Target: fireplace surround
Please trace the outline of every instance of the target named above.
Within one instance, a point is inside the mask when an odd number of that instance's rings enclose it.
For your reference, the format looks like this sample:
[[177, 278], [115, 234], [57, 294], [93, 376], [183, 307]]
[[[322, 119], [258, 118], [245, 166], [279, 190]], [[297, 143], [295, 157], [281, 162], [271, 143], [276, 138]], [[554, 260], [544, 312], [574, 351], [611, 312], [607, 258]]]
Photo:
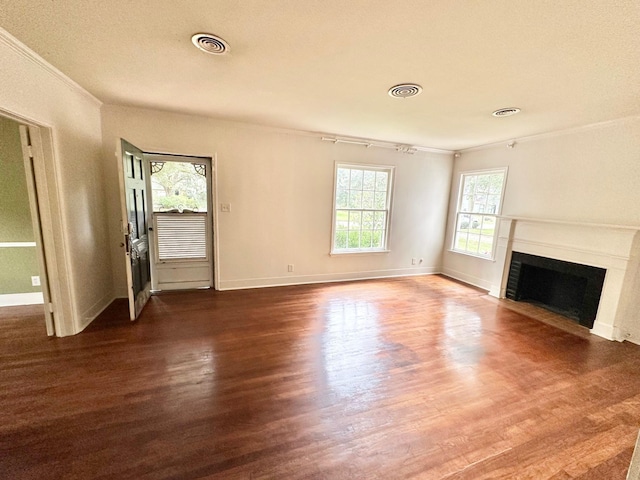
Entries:
[[640, 305], [640, 228], [633, 226], [570, 222], [566, 221], [503, 216], [499, 218], [495, 258], [490, 268], [489, 278], [491, 278], [489, 294], [498, 298], [506, 298], [512, 257], [522, 254], [546, 258], [551, 261], [562, 261], [605, 270], [599, 301], [593, 322], [573, 313], [582, 324], [590, 328], [592, 333], [611, 340], [629, 340], [640, 344], [640, 325], [638, 321], [638, 312]]

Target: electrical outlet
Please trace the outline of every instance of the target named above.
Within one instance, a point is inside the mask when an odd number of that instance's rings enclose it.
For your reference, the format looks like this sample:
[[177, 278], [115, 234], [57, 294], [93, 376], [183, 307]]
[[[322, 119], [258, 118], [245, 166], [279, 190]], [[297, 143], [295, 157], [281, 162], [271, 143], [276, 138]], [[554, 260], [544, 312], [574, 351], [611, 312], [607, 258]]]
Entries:
[[288, 264], [288, 272], [294, 272], [294, 265], [292, 264]]
[[32, 276], [31, 279], [32, 286], [39, 286], [41, 285], [40, 278], [39, 276]]
[[222, 212], [226, 212], [226, 213], [230, 212], [230, 204], [228, 203], [221, 203], [220, 206], [220, 211]]
[[416, 265], [417, 261], [416, 258], [412, 258], [411, 260], [411, 264], [414, 265]]

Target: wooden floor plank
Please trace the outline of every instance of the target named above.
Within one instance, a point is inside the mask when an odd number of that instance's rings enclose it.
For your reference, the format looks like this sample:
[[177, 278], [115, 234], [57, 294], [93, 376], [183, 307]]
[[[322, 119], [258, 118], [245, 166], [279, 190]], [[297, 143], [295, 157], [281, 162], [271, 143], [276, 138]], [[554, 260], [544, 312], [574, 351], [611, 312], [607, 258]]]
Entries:
[[154, 295], [137, 323], [129, 323], [124, 301], [115, 302], [79, 336], [59, 339], [45, 337], [43, 315], [36, 308], [0, 310], [0, 478], [191, 479], [496, 479], [624, 479], [640, 425], [640, 346], [596, 338], [573, 322], [531, 307], [491, 298], [482, 291], [439, 276], [220, 292], [202, 291]]

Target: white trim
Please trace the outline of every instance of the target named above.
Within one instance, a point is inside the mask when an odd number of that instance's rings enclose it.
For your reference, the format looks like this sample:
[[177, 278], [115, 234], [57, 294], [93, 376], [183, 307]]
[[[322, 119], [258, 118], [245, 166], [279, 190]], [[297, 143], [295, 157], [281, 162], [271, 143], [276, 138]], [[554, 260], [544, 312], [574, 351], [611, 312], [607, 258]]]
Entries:
[[0, 248], [15, 248], [32, 247], [36, 247], [36, 243], [34, 242], [0, 242]]
[[[521, 238], [514, 236], [511, 241], [513, 251], [525, 253], [532, 251], [531, 248], [527, 249], [522, 247], [538, 247], [538, 249], [545, 249], [547, 258], [556, 258], [561, 251], [567, 254], [579, 254], [590, 257], [590, 265], [598, 267], [605, 265], [607, 269], [616, 268], [624, 271], [626, 268], [626, 263], [631, 259], [630, 254], [620, 255], [607, 252], [590, 249], [579, 248], [572, 246], [561, 245], [547, 242], [535, 241]], [[549, 250], [556, 252], [555, 256]], [[583, 261], [573, 263], [585, 263]], [[526, 249], [527, 252], [521, 251]], [[569, 260], [558, 259], [565, 261]]]
[[[395, 178], [395, 166], [385, 165], [376, 165], [352, 163], [344, 163], [337, 160], [334, 164], [334, 182], [332, 208], [332, 220], [330, 246], [330, 255], [372, 253], [384, 253], [390, 251], [389, 245], [392, 210]], [[367, 171], [379, 171], [388, 173], [387, 184], [385, 230], [384, 244], [382, 248], [370, 249], [335, 249], [336, 222], [337, 200], [337, 172], [340, 167], [345, 169]], [[365, 209], [356, 209], [342, 208], [339, 210], [354, 210], [363, 212]], [[370, 211], [383, 211], [380, 209], [373, 209]], [[359, 231], [362, 232], [362, 227]]]
[[[508, 166], [492, 168], [478, 170], [464, 171], [459, 173], [458, 190], [458, 198], [454, 215], [454, 221], [452, 233], [451, 243], [449, 251], [456, 253], [463, 254], [486, 260], [495, 261], [496, 250], [498, 234], [499, 229], [498, 224], [503, 207], [507, 181], [508, 173]], [[465, 212], [460, 211], [462, 201], [465, 176], [475, 176], [491, 174], [492, 173], [503, 173], [503, 178], [500, 196], [499, 205], [497, 205], [497, 212], [492, 214]], [[470, 215], [491, 216], [495, 218], [495, 228], [491, 254], [490, 256], [485, 256], [466, 251], [458, 250], [455, 249], [456, 237], [459, 215], [466, 215]]]
[[604, 324], [599, 322], [595, 322], [593, 328], [589, 329], [591, 333], [599, 336], [611, 341], [622, 341], [623, 339], [619, 338], [618, 339], [619, 335], [617, 335], [617, 329], [615, 326], [608, 324]]
[[378, 250], [354, 250], [334, 251], [330, 252], [329, 256], [359, 255], [374, 254], [382, 254], [391, 252], [391, 250], [385, 249], [380, 249]]
[[[43, 242], [40, 248], [45, 252], [47, 276], [40, 274], [41, 282], [49, 282], [50, 298], [53, 307], [55, 334], [60, 337], [76, 333], [75, 308], [75, 293], [71, 287], [69, 259], [65, 248], [67, 244], [64, 226], [63, 204], [59, 187], [61, 181], [54, 143], [53, 127], [47, 123], [0, 106], [0, 115], [27, 127], [31, 138], [31, 154], [33, 155], [35, 176], [38, 181], [37, 195], [40, 200], [37, 205]], [[0, 43], [7, 39], [0, 27]], [[32, 210], [32, 221], [36, 221], [34, 213]], [[29, 156], [23, 150], [23, 158]], [[7, 43], [12, 48], [16, 45]]]
[[[19, 128], [21, 147], [23, 154], [23, 163], [29, 201], [30, 215], [32, 226], [32, 231], [38, 247], [35, 251], [37, 259], [43, 303], [47, 304], [50, 307], [54, 306], [51, 296], [49, 277], [49, 273], [43, 248], [44, 240], [42, 228], [41, 208], [39, 198], [39, 191], [36, 180], [36, 173], [38, 160], [37, 155], [37, 139], [39, 136], [39, 129], [20, 124]], [[54, 308], [46, 308], [44, 311], [45, 324], [48, 336], [54, 336], [56, 330], [52, 313]]]
[[617, 125], [629, 122], [640, 120], [640, 115], [634, 115], [625, 117], [573, 127], [534, 134], [521, 137], [514, 137], [466, 148], [460, 149], [456, 152], [463, 154], [494, 147], [505, 146], [510, 142], [522, 143], [546, 138], [550, 138], [588, 131]]
[[441, 274], [445, 276], [453, 279], [487, 291], [488, 293], [491, 289], [490, 281], [489, 282], [482, 278], [473, 276], [463, 272], [448, 268], [442, 268]]
[[[76, 294], [73, 284], [71, 260], [67, 247], [72, 243], [67, 241], [67, 233], [64, 201], [59, 186], [64, 183], [55, 150], [53, 128], [34, 125], [27, 126], [31, 138], [38, 202], [37, 212], [39, 216], [42, 235], [43, 260], [45, 264], [46, 275], [41, 274], [41, 283], [48, 282], [49, 300], [53, 307], [53, 322], [56, 336], [61, 337], [76, 334], [79, 330], [78, 325], [79, 321], [77, 309]], [[32, 218], [36, 219], [36, 212], [32, 211]]]
[[80, 333], [82, 331], [94, 320], [117, 298], [112, 295], [114, 294], [108, 294], [103, 297], [97, 302], [92, 306], [84, 312], [81, 321], [80, 330], [76, 333]]
[[412, 268], [340, 273], [305, 275], [301, 275], [293, 277], [276, 277], [243, 279], [222, 281], [219, 290], [231, 290], [285, 286], [342, 282], [388, 278], [415, 276], [439, 274], [441, 270], [437, 267], [422, 267], [418, 268]]
[[[207, 261], [210, 272], [210, 278], [206, 287], [199, 285], [191, 287], [183, 286], [184, 282], [174, 282], [162, 284], [166, 290], [173, 289], [206, 288], [216, 289], [219, 282], [219, 243], [217, 210], [218, 200], [217, 177], [217, 151], [212, 155], [205, 154], [199, 155], [170, 153], [163, 148], [158, 151], [143, 151], [144, 165], [147, 184], [151, 192], [151, 182], [150, 161], [174, 161], [188, 163], [200, 163], [207, 166], [207, 226], [207, 238], [211, 240], [207, 242]], [[149, 242], [151, 255], [151, 277], [157, 281], [157, 252], [155, 252], [155, 242]], [[155, 224], [155, 216], [153, 210], [152, 193], [147, 198], [148, 211]], [[161, 284], [152, 282], [152, 291], [162, 291]], [[183, 259], [177, 262], [190, 262]], [[193, 261], [202, 261], [202, 259], [194, 259]]]
[[218, 291], [220, 282], [220, 269], [219, 236], [219, 224], [217, 206], [219, 202], [217, 178], [218, 165], [217, 152], [215, 152], [211, 158], [212, 172], [211, 182], [212, 192], [211, 198], [213, 219], [212, 217], [213, 239], [213, 288]]
[[[447, 251], [450, 253], [464, 255], [476, 258], [483, 260], [494, 262], [496, 261], [495, 256], [495, 255], [490, 257], [484, 256], [478, 254], [474, 254], [469, 252], [454, 250], [453, 248], [449, 248]], [[454, 239], [455, 237], [455, 231], [454, 233]]]
[[188, 290], [199, 289], [211, 289], [213, 288], [209, 279], [205, 280], [187, 281], [157, 283], [157, 288], [153, 289], [152, 293], [164, 291]]
[[103, 103], [79, 84], [66, 75], [17, 39], [4, 29], [0, 27], [0, 43], [4, 44], [20, 55], [38, 66], [65, 84], [73, 90], [81, 94], [101, 108]]
[[540, 223], [557, 224], [571, 226], [586, 227], [610, 229], [625, 230], [633, 230], [640, 231], [640, 226], [630, 225], [608, 224], [599, 223], [581, 222], [548, 219], [529, 217], [525, 217], [503, 216], [499, 215], [498, 218], [502, 219], [536, 223]]
[[32, 292], [28, 293], [4, 294], [0, 295], [0, 307], [13, 306], [44, 304], [43, 293], [41, 292]]
[[[161, 108], [111, 105], [107, 107], [115, 107], [121, 109], [128, 109], [140, 111], [155, 112], [161, 112], [172, 115], [186, 116], [227, 123], [229, 127], [285, 135], [291, 135], [299, 137], [313, 138], [323, 143], [321, 137], [329, 137], [336, 138], [336, 134], [326, 132], [277, 127], [267, 125], [248, 121], [240, 121], [229, 119], [228, 117], [199, 114], [195, 114], [191, 115], [183, 112], [177, 112]], [[395, 150], [399, 146], [409, 146], [405, 143], [396, 142], [360, 137], [353, 137], [338, 135], [337, 137], [343, 140], [341, 143], [346, 144], [345, 140], [350, 139], [362, 145], [366, 150], [368, 144], [376, 144], [392, 146]], [[458, 150], [444, 149], [420, 145], [412, 145], [411, 147], [422, 153], [430, 153], [452, 155]], [[170, 149], [166, 150], [163, 148], [150, 148], [147, 150], [159, 153], [166, 153], [171, 154]], [[204, 153], [193, 153], [194, 156], [208, 157], [211, 155]], [[401, 150], [396, 153], [403, 153]]]

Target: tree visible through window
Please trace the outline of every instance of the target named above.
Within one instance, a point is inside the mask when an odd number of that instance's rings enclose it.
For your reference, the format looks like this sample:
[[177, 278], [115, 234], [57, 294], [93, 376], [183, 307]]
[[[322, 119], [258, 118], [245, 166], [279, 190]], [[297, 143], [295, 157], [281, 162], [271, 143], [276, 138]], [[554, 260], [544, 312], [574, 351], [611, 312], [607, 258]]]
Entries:
[[206, 165], [195, 162], [163, 161], [156, 161], [151, 163], [151, 176], [153, 207], [154, 212], [188, 211], [207, 212], [207, 192]]
[[460, 190], [453, 247], [454, 251], [465, 253], [487, 258], [493, 258], [496, 234], [497, 220], [501, 207], [506, 169], [500, 169], [480, 172], [466, 173], [461, 174]]
[[336, 169], [336, 178], [334, 204], [334, 221], [332, 253], [382, 251], [387, 249], [387, 240], [392, 182], [393, 167], [361, 166], [337, 164]]

